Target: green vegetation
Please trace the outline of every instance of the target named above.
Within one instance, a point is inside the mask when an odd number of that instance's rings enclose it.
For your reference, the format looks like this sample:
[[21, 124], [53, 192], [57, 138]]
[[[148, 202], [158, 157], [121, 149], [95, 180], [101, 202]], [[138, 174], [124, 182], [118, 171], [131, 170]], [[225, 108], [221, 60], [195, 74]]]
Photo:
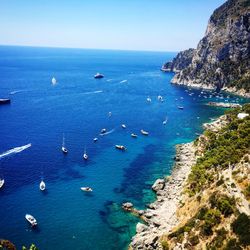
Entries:
[[250, 184], [249, 184], [244, 191], [244, 194], [249, 201], [250, 198]]
[[[218, 133], [207, 131], [204, 133], [208, 140], [205, 151], [204, 156], [198, 159], [196, 164], [192, 168], [191, 174], [189, 176], [189, 187], [187, 191], [191, 196], [201, 191], [214, 181], [214, 176], [216, 172], [217, 168], [227, 168], [230, 164], [233, 165], [239, 162], [244, 155], [249, 152], [250, 138], [250, 118], [238, 119], [236, 115], [240, 112], [245, 112], [250, 114], [250, 104], [246, 104], [240, 109], [235, 109], [227, 112], [227, 119], [231, 122]], [[217, 184], [221, 184], [220, 182]]]
[[230, 239], [227, 243], [226, 248], [225, 246], [224, 250], [241, 250], [243, 249], [240, 245], [238, 241], [235, 239]]
[[162, 249], [165, 250], [169, 250], [169, 245], [167, 241], [166, 240], [162, 240], [164, 241], [161, 241]]
[[227, 231], [223, 228], [220, 229], [216, 231], [216, 236], [212, 241], [211, 243], [207, 245], [207, 249], [211, 249], [211, 250], [215, 249], [219, 249], [219, 248], [223, 247], [224, 243], [225, 240], [228, 233], [228, 231]]
[[243, 245], [244, 246], [250, 245], [250, 217], [243, 213], [241, 213], [237, 218], [231, 225], [234, 233], [239, 237], [239, 243]]

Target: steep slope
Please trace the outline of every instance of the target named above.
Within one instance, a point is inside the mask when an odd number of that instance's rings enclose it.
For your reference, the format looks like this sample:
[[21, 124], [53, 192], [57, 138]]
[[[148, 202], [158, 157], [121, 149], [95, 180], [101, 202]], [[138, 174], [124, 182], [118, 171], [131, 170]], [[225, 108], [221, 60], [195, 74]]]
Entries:
[[[170, 71], [177, 72], [171, 82], [178, 84], [183, 84], [195, 87], [198, 87], [221, 90], [219, 89], [225, 89], [229, 91], [236, 92], [250, 96], [250, 0], [229, 0], [217, 9], [214, 12], [210, 18], [205, 35], [198, 44], [197, 48], [190, 53], [190, 49], [179, 53], [173, 61], [165, 64], [162, 67], [163, 71]], [[181, 55], [189, 55], [184, 57]], [[182, 64], [182, 68], [178, 66]]]

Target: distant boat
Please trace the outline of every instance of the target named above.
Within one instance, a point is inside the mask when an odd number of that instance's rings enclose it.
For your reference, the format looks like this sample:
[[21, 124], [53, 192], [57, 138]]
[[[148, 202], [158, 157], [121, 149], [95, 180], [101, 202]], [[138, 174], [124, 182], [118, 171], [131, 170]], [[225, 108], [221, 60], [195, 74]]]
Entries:
[[108, 131], [104, 128], [102, 129], [101, 130], [101, 134], [103, 134], [107, 132]]
[[83, 157], [84, 160], [88, 160], [88, 156], [85, 148], [84, 152]]
[[94, 75], [95, 80], [96, 79], [100, 79], [104, 77], [104, 75], [99, 73], [98, 73]]
[[26, 220], [30, 223], [32, 227], [37, 225], [38, 224], [36, 220], [32, 215], [28, 214], [25, 215]]
[[54, 86], [57, 82], [57, 81], [54, 77], [51, 79], [51, 82]]
[[159, 101], [163, 102], [163, 97], [159, 95], [157, 98]]
[[98, 138], [94, 138], [93, 141], [96, 142], [98, 141]]
[[108, 112], [108, 117], [111, 117], [112, 116], [112, 112]]
[[185, 108], [182, 106], [178, 106], [178, 109], [183, 110]]
[[126, 125], [124, 124], [123, 124], [120, 126], [124, 129], [126, 129]]
[[67, 148], [65, 146], [65, 140], [64, 135], [63, 133], [63, 137], [62, 148], [61, 149], [64, 154], [67, 154], [68, 152]]
[[149, 135], [149, 132], [145, 131], [142, 129], [141, 132], [141, 134], [146, 135], [146, 136]]
[[41, 181], [39, 187], [41, 191], [44, 191], [46, 188], [45, 182], [42, 180]]
[[118, 149], [124, 151], [126, 150], [126, 147], [122, 145], [115, 145], [116, 149]]
[[2, 188], [5, 182], [5, 180], [4, 179], [0, 179], [0, 190]]
[[3, 104], [10, 104], [11, 100], [10, 102], [10, 99], [4, 98], [6, 99], [0, 99], [0, 105]]
[[168, 120], [167, 116], [166, 118], [163, 122], [163, 125], [166, 125]]
[[133, 133], [132, 132], [131, 137], [136, 138], [137, 138], [137, 135]]
[[152, 101], [150, 97], [148, 97], [147, 100], [147, 102], [151, 102]]
[[83, 191], [88, 192], [92, 192], [94, 190], [92, 188], [88, 187], [81, 187], [80, 189]]

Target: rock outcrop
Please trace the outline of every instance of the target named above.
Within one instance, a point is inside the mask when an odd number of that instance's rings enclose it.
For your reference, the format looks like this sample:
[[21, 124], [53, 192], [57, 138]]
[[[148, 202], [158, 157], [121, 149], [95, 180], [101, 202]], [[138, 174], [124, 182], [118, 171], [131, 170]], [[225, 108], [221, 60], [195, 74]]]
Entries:
[[233, 92], [250, 97], [250, 0], [229, 0], [213, 12], [210, 18], [205, 35], [199, 43], [196, 49], [191, 49], [181, 52], [170, 62], [163, 65], [162, 70], [176, 72], [172, 82], [176, 84], [182, 84], [194, 87], [199, 87], [209, 89], [215, 89], [219, 90], [223, 89], [227, 91]]

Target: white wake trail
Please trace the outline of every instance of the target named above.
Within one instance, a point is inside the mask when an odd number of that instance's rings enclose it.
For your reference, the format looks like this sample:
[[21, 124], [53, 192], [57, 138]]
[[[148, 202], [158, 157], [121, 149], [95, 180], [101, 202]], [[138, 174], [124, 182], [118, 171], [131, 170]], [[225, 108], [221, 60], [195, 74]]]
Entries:
[[28, 148], [31, 147], [32, 144], [30, 143], [28, 144], [23, 146], [17, 147], [16, 147], [5, 152], [1, 154], [0, 155], [0, 159], [5, 157], [9, 155], [19, 153]]

